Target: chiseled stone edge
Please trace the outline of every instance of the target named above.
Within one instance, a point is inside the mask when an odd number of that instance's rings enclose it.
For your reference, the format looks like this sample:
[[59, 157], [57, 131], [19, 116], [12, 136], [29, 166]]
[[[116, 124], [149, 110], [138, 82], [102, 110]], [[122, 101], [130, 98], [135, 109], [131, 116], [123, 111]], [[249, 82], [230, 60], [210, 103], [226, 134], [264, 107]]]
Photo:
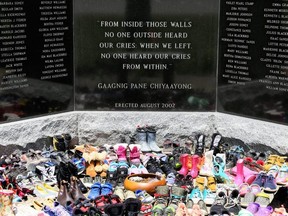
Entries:
[[218, 132], [225, 137], [230, 137], [241, 140], [250, 146], [258, 144], [262, 144], [273, 148], [283, 154], [288, 153], [288, 146], [286, 143], [288, 139], [288, 127], [284, 125], [278, 124], [247, 118], [226, 114], [214, 112], [130, 112], [80, 111], [75, 111], [66, 113], [42, 117], [10, 123], [5, 123], [0, 125], [0, 146], [14, 145], [24, 147], [29, 143], [36, 142], [37, 139], [52, 136], [56, 134], [69, 133], [73, 136], [78, 136], [81, 144], [88, 143], [100, 145], [118, 143], [124, 138], [128, 142], [130, 138], [135, 132], [137, 125], [144, 126], [146, 125], [155, 126], [157, 132], [156, 136], [158, 144], [161, 145], [166, 138], [183, 142], [189, 137], [195, 138], [195, 135], [201, 133], [207, 135], [206, 144], [210, 145], [212, 133]]

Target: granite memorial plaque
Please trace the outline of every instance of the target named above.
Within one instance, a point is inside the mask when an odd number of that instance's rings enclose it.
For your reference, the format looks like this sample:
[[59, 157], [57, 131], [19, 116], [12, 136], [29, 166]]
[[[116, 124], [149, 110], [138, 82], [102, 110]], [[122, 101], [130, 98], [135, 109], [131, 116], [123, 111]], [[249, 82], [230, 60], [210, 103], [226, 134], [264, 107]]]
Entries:
[[134, 110], [201, 111], [214, 111], [216, 98], [216, 74], [219, 1], [211, 0], [182, 0], [178, 1], [170, 0], [75, 0], [74, 4], [75, 56], [75, 110]]
[[0, 102], [0, 122], [10, 121], [30, 117], [74, 109], [73, 80], [73, 14], [72, 1], [66, 0], [0, 0]]
[[273, 0], [269, 1], [257, 0], [221, 0], [219, 52], [218, 95], [218, 111], [283, 123], [288, 123], [287, 113], [288, 107], [288, 2], [284, 0]]

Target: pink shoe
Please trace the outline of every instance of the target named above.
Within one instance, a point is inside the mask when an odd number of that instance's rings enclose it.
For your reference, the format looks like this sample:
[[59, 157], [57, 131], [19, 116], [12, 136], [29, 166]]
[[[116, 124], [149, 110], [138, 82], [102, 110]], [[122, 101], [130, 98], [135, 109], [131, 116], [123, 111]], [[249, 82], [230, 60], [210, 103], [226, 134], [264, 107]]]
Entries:
[[127, 161], [126, 154], [126, 148], [124, 146], [120, 145], [116, 151], [116, 153], [118, 157], [118, 161]]
[[181, 169], [178, 171], [178, 173], [184, 176], [186, 176], [188, 172], [188, 168], [187, 166], [189, 154], [182, 154], [180, 157], [180, 162], [182, 165]]
[[130, 149], [130, 156], [129, 154], [130, 160], [130, 162], [133, 164], [140, 164], [140, 152], [139, 148], [136, 147], [138, 146], [134, 146], [132, 149], [131, 151]]
[[244, 165], [244, 161], [243, 159], [239, 159], [237, 162], [236, 166], [237, 170], [236, 177], [234, 179], [234, 183], [239, 186], [244, 182], [244, 168], [243, 170]]
[[199, 167], [200, 157], [197, 155], [193, 155], [192, 158], [192, 167], [190, 172], [190, 176], [191, 174], [192, 178], [196, 178], [198, 176], [199, 170], [198, 165]]

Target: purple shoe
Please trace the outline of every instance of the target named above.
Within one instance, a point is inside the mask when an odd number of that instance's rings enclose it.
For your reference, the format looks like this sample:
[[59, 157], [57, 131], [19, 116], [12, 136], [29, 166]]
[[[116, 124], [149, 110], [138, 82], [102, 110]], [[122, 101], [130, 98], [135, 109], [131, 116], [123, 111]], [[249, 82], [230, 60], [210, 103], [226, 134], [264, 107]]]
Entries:
[[253, 215], [255, 216], [268, 216], [273, 212], [273, 208], [270, 206], [266, 206], [268, 207], [260, 207], [258, 211]]
[[247, 210], [251, 212], [252, 214], [256, 214], [254, 213], [258, 212], [259, 208], [260, 208], [260, 204], [256, 203], [250, 203], [246, 209]]

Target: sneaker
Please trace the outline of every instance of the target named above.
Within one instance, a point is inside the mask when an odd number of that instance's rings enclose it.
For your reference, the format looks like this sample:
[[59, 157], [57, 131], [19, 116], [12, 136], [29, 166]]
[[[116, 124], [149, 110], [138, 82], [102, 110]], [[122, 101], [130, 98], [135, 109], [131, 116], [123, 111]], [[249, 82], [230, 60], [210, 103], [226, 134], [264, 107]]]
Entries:
[[215, 204], [219, 204], [224, 206], [226, 203], [228, 198], [227, 197], [227, 190], [223, 188], [219, 188], [216, 193], [215, 203], [214, 201], [213, 205]]
[[276, 178], [276, 183], [280, 185], [285, 185], [287, 183], [288, 179], [288, 167], [286, 163], [282, 165]]
[[136, 165], [132, 164], [130, 168], [128, 170], [128, 174], [130, 175], [135, 174], [139, 174], [140, 172], [138, 171], [140, 171]]
[[202, 193], [197, 186], [196, 189], [195, 187], [189, 195], [188, 194], [188, 199], [193, 201], [194, 203], [198, 203], [198, 201], [202, 199], [203, 200], [204, 198]]
[[228, 200], [226, 204], [224, 206], [229, 212], [235, 214], [233, 215], [238, 215], [239, 211], [241, 210], [240, 201], [240, 194], [238, 190], [237, 189], [233, 189], [235, 190], [232, 190], [228, 198]]
[[175, 173], [169, 173], [166, 178], [166, 182], [168, 186], [173, 186], [175, 182], [175, 178], [176, 178], [174, 174]]
[[216, 196], [215, 192], [214, 194], [210, 189], [204, 189], [203, 194], [203, 199], [204, 197], [203, 201], [204, 199], [205, 204], [210, 205], [211, 205], [215, 202]]
[[143, 203], [152, 203], [154, 201], [154, 197], [153, 197], [145, 191], [143, 190], [136, 190], [135, 193], [137, 199], [138, 199]]
[[161, 168], [160, 169], [160, 165], [159, 163], [155, 158], [151, 157], [150, 158], [147, 163], [146, 166], [147, 171], [150, 173], [163, 174], [163, 172]]
[[262, 172], [260, 172], [257, 176], [255, 180], [254, 180], [252, 184], [256, 184], [260, 186], [261, 187], [263, 187], [267, 176], [266, 173]]
[[201, 210], [203, 215], [207, 215], [208, 214], [208, 210], [204, 201], [203, 200], [199, 200], [197, 204], [198, 204]]
[[264, 190], [264, 191], [271, 192], [275, 192], [277, 191], [277, 187], [276, 183], [275, 178], [271, 173], [266, 179], [266, 180], [263, 186]]

